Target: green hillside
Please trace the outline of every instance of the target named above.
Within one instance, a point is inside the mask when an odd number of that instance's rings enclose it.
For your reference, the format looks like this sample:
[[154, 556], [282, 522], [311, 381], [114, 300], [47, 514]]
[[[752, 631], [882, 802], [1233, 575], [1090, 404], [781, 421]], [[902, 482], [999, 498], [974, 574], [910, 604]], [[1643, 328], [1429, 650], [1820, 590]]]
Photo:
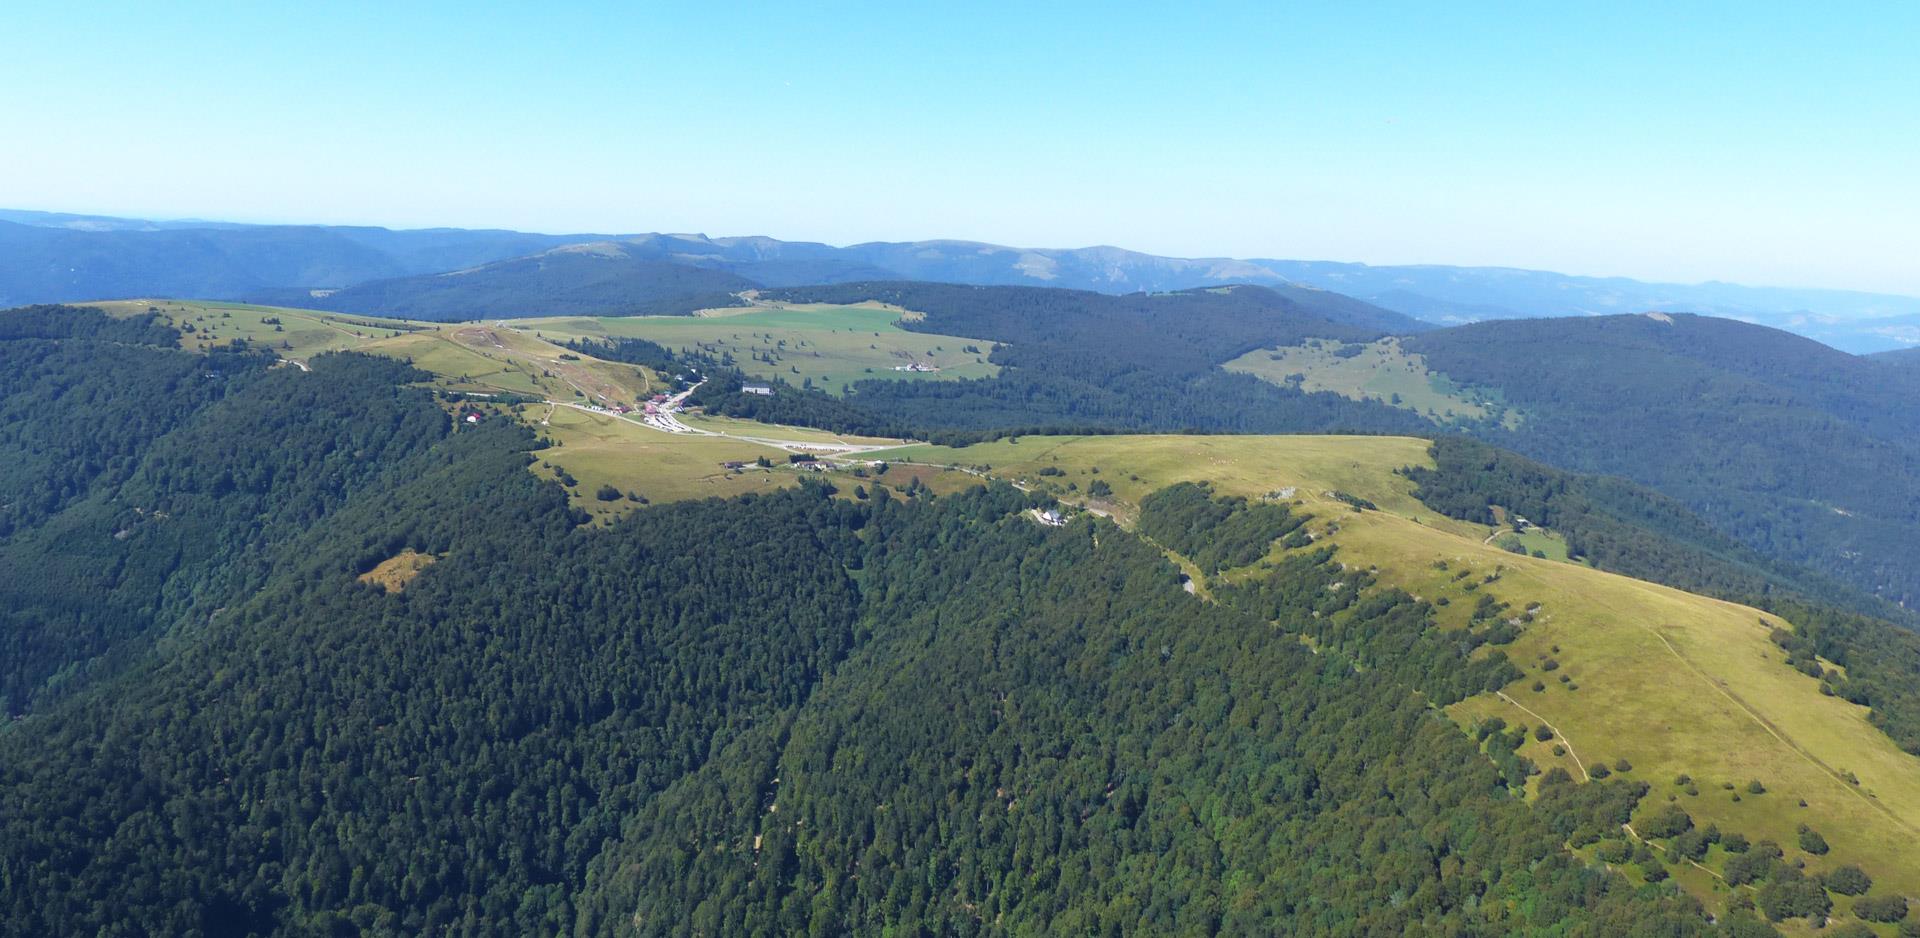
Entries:
[[[1408, 436], [1017, 435], [959, 448], [861, 439], [716, 417], [701, 422], [726, 438], [669, 433], [567, 403], [462, 401], [457, 422], [435, 392], [456, 353], [543, 382], [545, 365], [654, 371], [585, 355], [513, 325], [362, 329], [364, 347], [442, 370], [436, 378], [389, 357], [317, 353], [289, 368], [268, 350], [228, 344], [247, 310], [181, 306], [167, 313], [40, 310], [0, 315], [8, 501], [0, 534], [9, 720], [0, 730], [0, 929], [11, 933], [748, 934], [905, 932], [1751, 934], [1853, 925], [1920, 891], [1920, 760], [1897, 744], [1906, 698], [1883, 696], [1904, 648], [1858, 623], [1788, 605], [1773, 613], [1596, 568], [1621, 568], [1718, 591], [1792, 582], [1670, 501]], [[1522, 512], [1574, 559], [1526, 556], [1499, 546]]]

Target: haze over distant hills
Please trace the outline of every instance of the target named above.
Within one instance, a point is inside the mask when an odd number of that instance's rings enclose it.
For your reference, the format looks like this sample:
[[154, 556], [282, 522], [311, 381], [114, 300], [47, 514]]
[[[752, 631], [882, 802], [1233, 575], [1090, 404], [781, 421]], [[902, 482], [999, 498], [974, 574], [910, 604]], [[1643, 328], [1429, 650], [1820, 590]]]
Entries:
[[[1748, 286], [1715, 282], [1687, 286], [1494, 267], [1388, 266], [1305, 260], [1163, 257], [1106, 246], [1071, 249], [1028, 249], [966, 241], [870, 242], [843, 247], [762, 237], [709, 237], [698, 234], [541, 234], [499, 230], [427, 229], [398, 231], [374, 227], [235, 224], [205, 221], [159, 221], [0, 209], [0, 305], [153, 295], [228, 299], [289, 296], [284, 290], [342, 289], [378, 281], [448, 272], [536, 254], [562, 245], [615, 241], [633, 258], [721, 271], [766, 287], [897, 279], [992, 285], [1052, 286], [1115, 293], [1174, 290], [1233, 283], [1300, 285], [1332, 290], [1434, 323], [1664, 310], [1739, 318], [1781, 328], [1851, 352], [1875, 352], [1920, 344], [1920, 298], [1852, 291]], [[668, 281], [702, 282], [697, 276], [673, 275]], [[641, 290], [655, 296], [671, 295], [675, 288]]]

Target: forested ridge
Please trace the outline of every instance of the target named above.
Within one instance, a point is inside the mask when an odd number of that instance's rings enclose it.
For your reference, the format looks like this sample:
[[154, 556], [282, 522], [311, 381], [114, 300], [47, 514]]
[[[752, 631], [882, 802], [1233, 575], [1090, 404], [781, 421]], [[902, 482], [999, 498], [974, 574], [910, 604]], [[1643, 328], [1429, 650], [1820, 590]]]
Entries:
[[459, 321], [525, 316], [686, 314], [700, 308], [732, 305], [736, 293], [759, 286], [754, 281], [728, 272], [646, 256], [629, 245], [609, 242], [564, 247], [525, 257], [501, 260], [468, 269], [359, 282], [330, 292], [301, 289], [257, 291], [249, 295], [251, 302], [428, 321]]
[[117, 341], [127, 329], [84, 325], [110, 321], [96, 312], [67, 311], [65, 317], [80, 325], [70, 338], [0, 340], [9, 392], [0, 412], [0, 447], [6, 445], [16, 485], [40, 496], [22, 498], [6, 508], [0, 563], [14, 574], [0, 579], [0, 608], [5, 608], [4, 656], [0, 656], [0, 705], [19, 713], [35, 695], [56, 691], [71, 674], [143, 635], [154, 622], [206, 615], [269, 573], [261, 553], [328, 515], [404, 457], [447, 434], [447, 418], [422, 395], [396, 386], [419, 375], [398, 362], [362, 356], [321, 356], [307, 373], [266, 367], [272, 357], [239, 350], [204, 356]]
[[1667, 317], [1619, 316], [1481, 323], [1407, 337], [1402, 346], [1425, 356], [1428, 366], [1466, 384], [1495, 388], [1525, 417], [1517, 428], [1475, 428], [1475, 437], [1566, 469], [1629, 478], [1679, 500], [1723, 533], [1763, 553], [1910, 606], [1920, 597], [1920, 571], [1909, 548], [1920, 529], [1920, 410], [1910, 404], [1920, 390], [1920, 373], [1841, 353], [1810, 340], [1732, 320], [1676, 314]]
[[[1024, 515], [1040, 499], [1003, 486], [847, 500], [822, 487], [641, 509], [608, 526], [586, 525], [561, 488], [526, 471], [540, 441], [502, 420], [459, 429], [397, 363], [345, 355], [315, 360], [312, 373], [254, 365], [151, 439], [126, 440], [132, 467], [93, 479], [0, 542], [3, 580], [63, 582], [82, 616], [9, 603], [8, 640], [42, 626], [48, 663], [90, 661], [59, 695], [31, 692], [44, 668], [21, 673], [20, 715], [0, 728], [0, 932], [19, 934], [1015, 934], [1712, 933], [1699, 905], [1668, 887], [1638, 888], [1566, 851], [1571, 830], [1617, 826], [1637, 792], [1618, 783], [1567, 784], [1530, 805], [1514, 794], [1530, 767], [1453, 725], [1433, 708], [1510, 679], [1493, 623], [1439, 630], [1424, 603], [1375, 585], [1326, 549], [1298, 550], [1268, 568], [1246, 566], [1300, 518], [1187, 491], [1159, 507], [1218, 519], [1235, 544], [1210, 564], [1244, 572], [1217, 604], [1186, 595], [1161, 550], [1100, 519], [1048, 529]], [[360, 576], [407, 551], [436, 561], [392, 590]], [[102, 637], [73, 631], [97, 609], [120, 609], [124, 629]], [[72, 420], [58, 397], [14, 423]], [[91, 553], [68, 554], [35, 546], [53, 530]], [[126, 591], [152, 580], [164, 601], [141, 607]]]
[[[1584, 824], [1594, 801], [1576, 797], [1536, 811], [1509, 795], [1503, 775], [1408, 682], [1310, 653], [1263, 618], [1189, 598], [1155, 549], [1089, 520], [1053, 533], [1014, 514], [1025, 499], [1002, 487], [909, 508], [882, 502], [870, 523], [868, 637], [792, 722], [766, 726], [644, 809], [592, 870], [582, 906], [584, 928], [648, 934], [1370, 934], [1563, 928], [1596, 934], [1703, 934], [1710, 930], [1694, 902], [1660, 890], [1639, 893], [1565, 853], [1557, 817]], [[1303, 627], [1313, 606], [1360, 626], [1376, 611], [1324, 589], [1343, 573], [1324, 558], [1271, 574], [1298, 587], [1278, 614], [1280, 629]], [[1448, 644], [1435, 653], [1457, 664], [1463, 652]]]

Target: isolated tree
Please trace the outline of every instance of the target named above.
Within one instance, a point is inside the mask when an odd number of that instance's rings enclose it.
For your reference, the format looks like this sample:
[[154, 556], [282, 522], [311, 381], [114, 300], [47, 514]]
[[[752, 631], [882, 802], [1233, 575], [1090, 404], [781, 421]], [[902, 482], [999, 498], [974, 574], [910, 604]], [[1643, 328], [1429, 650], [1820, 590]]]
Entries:
[[1806, 825], [1800, 825], [1798, 841], [1800, 848], [1806, 852], [1817, 856], [1826, 854], [1830, 849], [1828, 844], [1819, 832]]

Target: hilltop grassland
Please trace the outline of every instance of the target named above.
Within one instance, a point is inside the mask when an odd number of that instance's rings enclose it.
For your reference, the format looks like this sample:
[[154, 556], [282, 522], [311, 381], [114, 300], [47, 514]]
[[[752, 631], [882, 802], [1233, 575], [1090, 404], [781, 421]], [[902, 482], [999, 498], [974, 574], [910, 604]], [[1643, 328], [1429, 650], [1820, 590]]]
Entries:
[[[1378, 569], [1379, 581], [1445, 605], [1436, 611], [1442, 624], [1463, 625], [1481, 593], [1510, 605], [1509, 617], [1534, 609], [1507, 653], [1527, 674], [1507, 687], [1465, 701], [1451, 709], [1462, 725], [1498, 715], [1509, 725], [1550, 723], [1555, 735], [1521, 750], [1544, 769], [1563, 764], [1576, 779], [1599, 763], [1620, 764], [1653, 787], [1641, 811], [1679, 805], [1700, 825], [1775, 841], [1814, 872], [1849, 863], [1864, 867], [1878, 882], [1873, 893], [1920, 894], [1920, 762], [1866, 722], [1867, 708], [1820, 694], [1816, 682], [1787, 667], [1768, 634], [1785, 622], [1757, 610], [1557, 560], [1520, 556], [1485, 541], [1496, 529], [1441, 517], [1412, 498], [1413, 484], [1393, 469], [1429, 463], [1426, 440], [1384, 437], [1031, 436], [960, 448], [917, 445], [887, 452], [893, 460], [985, 466], [991, 474], [1044, 486], [1128, 520], [1144, 495], [1180, 481], [1207, 481], [1222, 495], [1278, 496], [1314, 517], [1309, 529], [1347, 565]], [[1832, 848], [1818, 856], [1796, 849], [1801, 824], [1820, 832]], [[1379, 510], [1359, 511], [1339, 495], [1372, 502]], [[1089, 497], [1095, 479], [1111, 494]]]
[[[851, 383], [867, 379], [944, 380], [992, 377], [1000, 369], [986, 360], [995, 347], [993, 342], [905, 330], [898, 323], [917, 317], [910, 312], [874, 302], [850, 305], [806, 304], [756, 306], [708, 310], [697, 316], [659, 316], [512, 320], [511, 325], [555, 341], [613, 337], [644, 338], [680, 353], [700, 353], [715, 358], [729, 357], [745, 374], [764, 379], [778, 378], [798, 386], [810, 380], [817, 389], [843, 394]], [[918, 367], [932, 370], [896, 370]]]
[[1226, 370], [1250, 374], [1270, 383], [1311, 392], [1331, 392], [1356, 400], [1372, 400], [1409, 410], [1442, 424], [1499, 418], [1509, 430], [1519, 425], [1519, 415], [1501, 406], [1491, 395], [1463, 388], [1442, 374], [1430, 370], [1423, 356], [1404, 350], [1396, 336], [1369, 343], [1351, 344], [1316, 338], [1301, 345], [1253, 350], [1222, 365]]
[[518, 329], [481, 323], [432, 323], [258, 305], [206, 301], [130, 300], [94, 303], [111, 315], [128, 316], [154, 310], [182, 331], [181, 346], [196, 351], [243, 341], [272, 351], [284, 359], [301, 364], [324, 352], [352, 350], [402, 359], [434, 375], [434, 387], [471, 394], [505, 394], [574, 401], [597, 406], [632, 406], [669, 386], [659, 375], [644, 367], [606, 361], [555, 345]]
[[138, 299], [88, 303], [114, 316], [131, 316], [153, 311], [182, 331], [181, 346], [193, 352], [228, 345], [239, 339], [274, 351], [284, 358], [302, 361], [321, 353], [359, 348], [375, 340], [394, 337], [426, 327], [422, 324], [259, 305], [211, 301], [150, 300]]

